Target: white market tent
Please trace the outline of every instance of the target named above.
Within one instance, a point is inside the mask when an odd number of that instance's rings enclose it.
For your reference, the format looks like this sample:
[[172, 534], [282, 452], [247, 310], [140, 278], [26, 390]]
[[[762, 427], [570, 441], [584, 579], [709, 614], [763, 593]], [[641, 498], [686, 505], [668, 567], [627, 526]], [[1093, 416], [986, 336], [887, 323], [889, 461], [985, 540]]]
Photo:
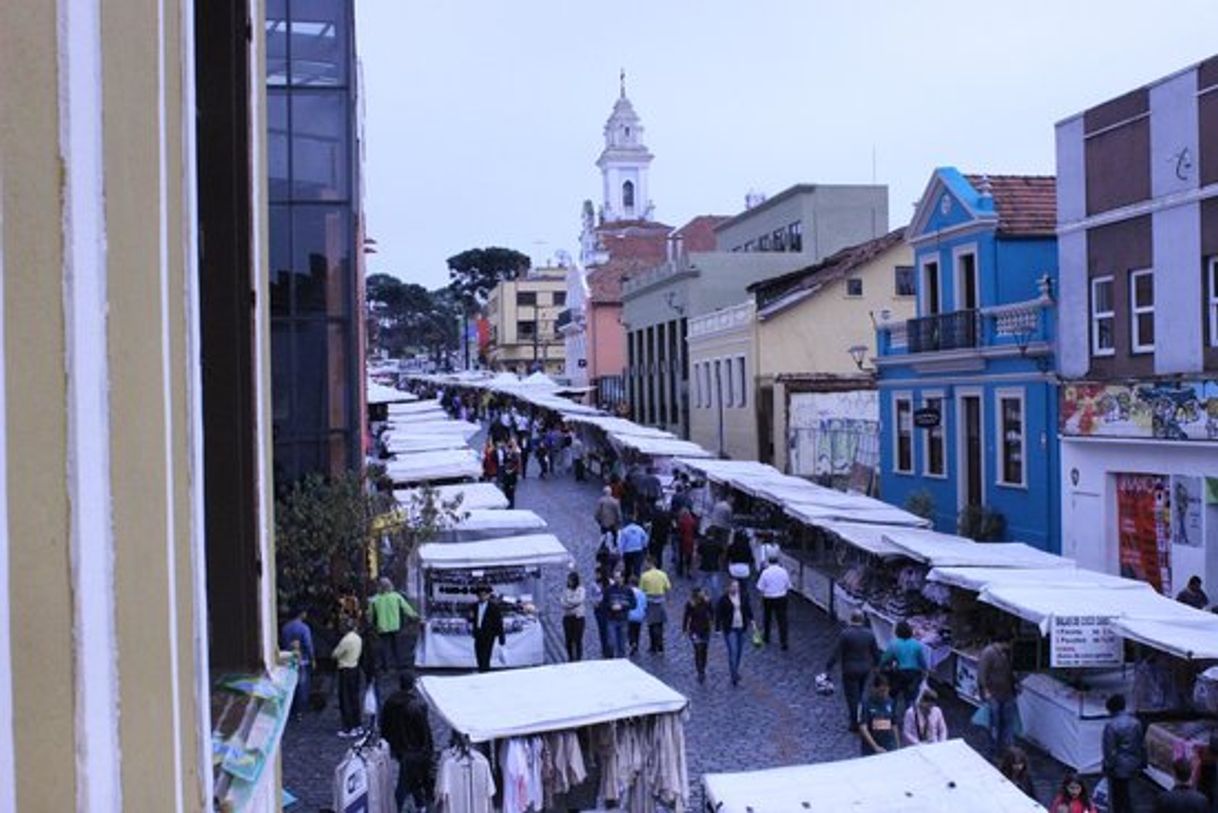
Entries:
[[419, 400], [416, 395], [377, 383], [369, 379], [366, 383], [366, 399], [368, 404], [388, 404], [414, 402]]
[[737, 773], [705, 774], [703, 780], [708, 808], [720, 813], [890, 813], [940, 813], [944, 811], [984, 810], [988, 813], [1044, 813], [1044, 808], [1017, 788], [994, 767], [959, 738], [940, 743], [904, 748], [893, 752], [842, 761]]
[[1218, 659], [1218, 615], [1179, 605], [1183, 609], [1192, 610], [1169, 620], [1165, 619], [1121, 618], [1115, 620], [1112, 625], [1116, 632], [1124, 637], [1178, 657], [1192, 660]]
[[907, 552], [908, 557], [928, 564], [932, 567], [967, 566], [978, 567], [1041, 568], [1074, 567], [1073, 561], [1018, 542], [1008, 543], [979, 543], [966, 538], [923, 529], [894, 529], [885, 533], [886, 540]]
[[1110, 589], [1137, 588], [1141, 583], [1096, 571], [1077, 568], [1068, 564], [1062, 567], [1040, 568], [966, 567], [933, 567], [927, 577], [929, 581], [945, 584], [951, 587], [978, 592], [993, 584], [1033, 586], [1052, 586], [1062, 588], [1073, 588], [1085, 586], [1105, 587]]
[[385, 438], [385, 446], [389, 453], [397, 455], [405, 455], [423, 452], [468, 448], [468, 441], [459, 434], [445, 433], [438, 433], [433, 435], [421, 437], [415, 436], [394, 436]]
[[407, 403], [391, 403], [388, 408], [388, 414], [391, 416], [397, 416], [429, 412], [429, 411], [444, 412], [438, 400], [432, 399], [424, 401], [415, 401]]
[[438, 431], [461, 432], [471, 437], [478, 430], [478, 426], [469, 422], [450, 419], [447, 414], [441, 411], [396, 416], [390, 416], [386, 422], [391, 432], [421, 432]]
[[417, 553], [420, 566], [424, 568], [461, 570], [494, 567], [507, 567], [552, 564], [569, 564], [572, 556], [553, 534], [533, 534], [477, 541], [450, 543], [428, 543], [419, 547]]
[[911, 513], [882, 503], [875, 505], [860, 502], [853, 505], [830, 505], [807, 503], [788, 503], [783, 506], [786, 514], [796, 520], [810, 525], [821, 525], [827, 522], [850, 522], [909, 528], [919, 530], [928, 524], [926, 520]]
[[892, 526], [863, 523], [827, 521], [818, 522], [818, 526], [836, 535], [844, 541], [870, 554], [885, 558], [892, 558], [905, 556], [904, 550], [886, 541], [884, 535]]
[[551, 391], [555, 390], [559, 387], [556, 382], [544, 373], [538, 370], [526, 377], [521, 382], [522, 385], [530, 387], [537, 387], [546, 389]]
[[638, 454], [650, 457], [681, 457], [686, 459], [696, 457], [711, 457], [712, 454], [693, 442], [674, 438], [659, 438], [625, 435], [620, 435], [613, 433], [609, 437], [614, 446], [631, 450]]
[[395, 484], [416, 483], [478, 477], [482, 471], [481, 461], [471, 449], [451, 449], [416, 453], [393, 458], [385, 462], [386, 474]]
[[478, 508], [467, 511], [466, 516], [453, 527], [454, 531], [502, 531], [525, 532], [547, 528], [547, 521], [533, 511], [525, 509], [488, 509]]
[[641, 437], [664, 438], [676, 438], [673, 433], [653, 427], [641, 425], [620, 417], [603, 415], [578, 415], [571, 418], [571, 422], [595, 427], [608, 434], [627, 435]]
[[1088, 616], [1112, 618], [1130, 617], [1134, 618], [1167, 620], [1180, 617], [1174, 608], [1192, 609], [1159, 594], [1148, 585], [1141, 583], [1122, 589], [1098, 586], [1081, 586], [1067, 590], [1059, 585], [1006, 585], [998, 583], [985, 587], [979, 594], [979, 599], [1039, 626], [1043, 635], [1048, 633], [1053, 616]]
[[[479, 482], [444, 485], [435, 487], [439, 501], [450, 502], [460, 495], [462, 499], [459, 507], [461, 511], [480, 509], [503, 509], [508, 507], [508, 500], [501, 490], [493, 483], [483, 483]], [[422, 498], [423, 488], [394, 490], [394, 497], [399, 504], [408, 508], [416, 498]]]
[[425, 676], [419, 679], [419, 690], [434, 709], [454, 729], [475, 743], [587, 726], [631, 717], [678, 712], [686, 707], [688, 699], [626, 659], [615, 659], [567, 663], [460, 676]]

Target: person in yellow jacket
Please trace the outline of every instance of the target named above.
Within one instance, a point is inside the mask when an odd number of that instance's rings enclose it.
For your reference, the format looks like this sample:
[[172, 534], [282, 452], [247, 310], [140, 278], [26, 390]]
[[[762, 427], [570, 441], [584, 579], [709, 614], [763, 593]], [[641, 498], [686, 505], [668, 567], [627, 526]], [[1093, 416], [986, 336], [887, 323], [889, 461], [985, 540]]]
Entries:
[[404, 623], [408, 620], [413, 622], [419, 618], [418, 613], [394, 586], [388, 578], [380, 578], [379, 583], [379, 592], [369, 600], [369, 617], [377, 636], [377, 655], [378, 669], [385, 670], [391, 667], [398, 670], [403, 669], [403, 652], [402, 635]]
[[356, 630], [356, 623], [347, 618], [342, 625], [344, 634], [332, 653], [337, 665], [338, 685], [338, 696], [342, 726], [338, 736], [347, 738], [359, 736], [361, 720], [361, 704], [359, 663], [363, 647], [362, 639]]

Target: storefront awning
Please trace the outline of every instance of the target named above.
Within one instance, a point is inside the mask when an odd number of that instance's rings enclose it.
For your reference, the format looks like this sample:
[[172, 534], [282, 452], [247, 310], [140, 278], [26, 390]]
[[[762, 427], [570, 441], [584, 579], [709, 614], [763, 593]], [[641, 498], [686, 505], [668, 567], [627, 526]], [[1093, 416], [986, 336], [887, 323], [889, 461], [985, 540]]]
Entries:
[[569, 729], [626, 718], [682, 711], [688, 702], [684, 696], [626, 659], [568, 663], [461, 676], [425, 676], [418, 681], [421, 693], [441, 717], [456, 731], [465, 735], [474, 743]]
[[1044, 808], [1023, 793], [961, 739], [912, 747], [887, 753], [848, 760], [737, 773], [715, 773], [702, 776], [708, 808], [720, 813], [790, 813], [794, 811], [849, 811], [853, 813], [935, 813], [939, 811], [982, 809], [995, 813], [1044, 813]]

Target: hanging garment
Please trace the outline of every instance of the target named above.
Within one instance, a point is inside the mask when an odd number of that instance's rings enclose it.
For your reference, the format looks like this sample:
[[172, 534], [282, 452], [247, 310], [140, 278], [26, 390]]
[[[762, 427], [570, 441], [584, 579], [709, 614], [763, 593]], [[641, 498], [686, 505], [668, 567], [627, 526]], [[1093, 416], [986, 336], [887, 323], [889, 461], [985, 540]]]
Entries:
[[664, 806], [671, 809], [683, 810], [689, 798], [688, 777], [683, 726], [683, 712], [656, 715], [650, 751], [654, 758], [649, 767], [653, 794]]
[[438, 769], [435, 790], [435, 804], [442, 813], [493, 813], [493, 798], [496, 788], [489, 761], [480, 752], [453, 747], [446, 750], [442, 753]]

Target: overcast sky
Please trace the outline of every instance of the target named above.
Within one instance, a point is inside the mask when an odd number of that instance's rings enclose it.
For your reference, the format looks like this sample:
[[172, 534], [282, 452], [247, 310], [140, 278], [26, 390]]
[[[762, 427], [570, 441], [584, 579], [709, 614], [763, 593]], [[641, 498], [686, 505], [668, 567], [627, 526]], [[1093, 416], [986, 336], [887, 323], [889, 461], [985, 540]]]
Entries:
[[1053, 173], [1054, 122], [1218, 52], [1218, 3], [1213, 0], [1095, 0], [1024, 0], [1019, 3], [784, 0], [356, 0], [358, 47], [363, 65], [368, 233], [380, 243], [367, 268], [436, 288], [447, 281], [445, 258], [472, 246], [503, 245], [524, 251], [539, 265], [562, 249], [577, 254], [581, 201], [600, 203], [600, 175], [594, 163], [603, 145], [602, 128], [616, 98], [620, 67], [654, 158], [649, 185], [657, 219], [677, 227], [697, 214], [736, 214], [750, 188], [772, 195], [798, 182], [869, 183], [874, 179], [889, 186], [890, 226], [904, 225], [934, 166], [949, 164], [974, 173]]

